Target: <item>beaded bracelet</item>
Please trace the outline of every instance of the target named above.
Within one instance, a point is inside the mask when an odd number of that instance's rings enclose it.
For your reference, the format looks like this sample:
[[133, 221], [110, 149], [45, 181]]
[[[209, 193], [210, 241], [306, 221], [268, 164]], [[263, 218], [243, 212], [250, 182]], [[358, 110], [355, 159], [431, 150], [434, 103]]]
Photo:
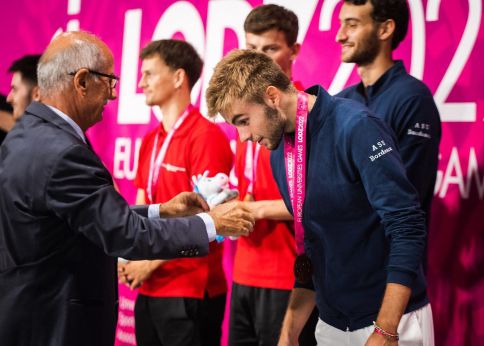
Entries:
[[374, 332], [394, 341], [398, 341], [399, 339], [399, 334], [392, 334], [386, 331], [377, 325], [375, 321], [373, 321], [374, 328]]

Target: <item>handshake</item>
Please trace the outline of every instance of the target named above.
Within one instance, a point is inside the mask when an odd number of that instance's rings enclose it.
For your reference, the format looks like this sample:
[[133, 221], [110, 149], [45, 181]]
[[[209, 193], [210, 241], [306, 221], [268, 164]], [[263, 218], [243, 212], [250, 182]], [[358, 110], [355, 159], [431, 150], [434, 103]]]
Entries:
[[255, 221], [251, 211], [241, 202], [230, 202], [217, 205], [210, 209], [204, 198], [199, 194], [192, 192], [182, 192], [167, 202], [160, 205], [160, 217], [164, 218], [171, 217], [179, 217], [195, 215], [195, 214], [205, 212], [213, 219], [217, 235], [236, 237], [249, 235], [253, 228]]

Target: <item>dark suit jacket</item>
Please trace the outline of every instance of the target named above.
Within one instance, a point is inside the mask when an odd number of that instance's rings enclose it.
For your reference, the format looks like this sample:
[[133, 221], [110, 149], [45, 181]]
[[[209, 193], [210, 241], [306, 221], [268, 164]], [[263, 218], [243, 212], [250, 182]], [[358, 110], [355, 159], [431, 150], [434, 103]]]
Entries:
[[[94, 152], [82, 142], [71, 126], [42, 103], [33, 102], [0, 148], [0, 345], [84, 345], [113, 345], [117, 312], [117, 295], [116, 256], [131, 259], [169, 258], [208, 254], [208, 239], [203, 220], [196, 216], [186, 218], [160, 219], [148, 219], [131, 211], [126, 202], [113, 188], [111, 176]], [[146, 215], [146, 207], [140, 211]]]

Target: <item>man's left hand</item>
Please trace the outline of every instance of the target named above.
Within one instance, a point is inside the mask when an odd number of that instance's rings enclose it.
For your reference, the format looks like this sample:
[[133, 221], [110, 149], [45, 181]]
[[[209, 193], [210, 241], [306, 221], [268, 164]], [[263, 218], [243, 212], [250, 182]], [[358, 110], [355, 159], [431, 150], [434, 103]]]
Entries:
[[124, 283], [132, 289], [140, 287], [143, 282], [150, 277], [152, 273], [157, 266], [152, 265], [152, 261], [144, 260], [142, 261], [131, 261], [125, 264], [118, 265], [118, 274], [122, 283]]
[[209, 207], [208, 205], [201, 195], [193, 192], [182, 192], [167, 202], [160, 205], [160, 217], [164, 218], [171, 217], [179, 217], [195, 215], [195, 214], [208, 211]]

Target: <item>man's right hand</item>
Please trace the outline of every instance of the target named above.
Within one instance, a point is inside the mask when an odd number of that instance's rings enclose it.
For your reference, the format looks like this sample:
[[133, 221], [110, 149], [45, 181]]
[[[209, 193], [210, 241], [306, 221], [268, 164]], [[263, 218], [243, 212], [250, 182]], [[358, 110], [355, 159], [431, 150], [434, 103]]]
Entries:
[[215, 206], [208, 214], [212, 217], [218, 235], [226, 236], [248, 236], [253, 229], [255, 221], [252, 214], [242, 202], [230, 202]]
[[159, 213], [161, 218], [190, 216], [199, 213], [208, 211], [209, 207], [208, 205], [201, 195], [193, 192], [182, 192], [165, 203], [160, 204], [160, 208]]

